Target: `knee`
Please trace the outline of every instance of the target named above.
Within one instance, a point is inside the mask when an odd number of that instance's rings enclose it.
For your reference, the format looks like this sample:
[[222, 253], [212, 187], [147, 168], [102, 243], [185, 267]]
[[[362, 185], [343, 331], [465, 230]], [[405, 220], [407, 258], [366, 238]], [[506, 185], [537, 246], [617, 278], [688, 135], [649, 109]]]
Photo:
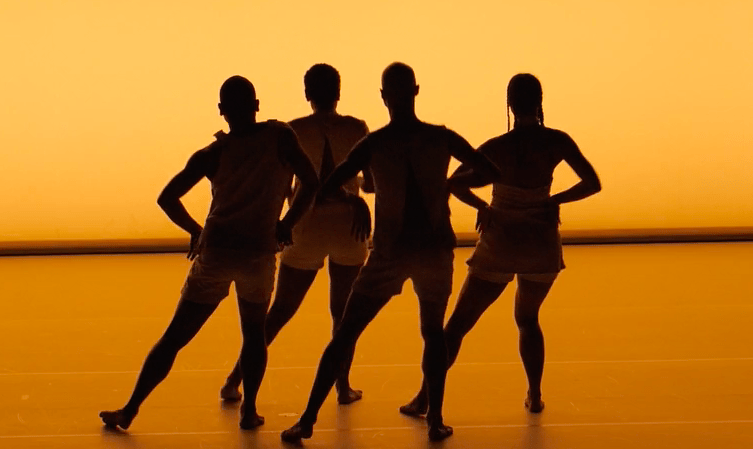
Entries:
[[444, 332], [441, 323], [425, 324], [421, 324], [421, 335], [425, 341], [444, 341]]
[[538, 316], [535, 314], [522, 313], [516, 311], [515, 316], [515, 321], [517, 326], [521, 331], [532, 330], [539, 328]]

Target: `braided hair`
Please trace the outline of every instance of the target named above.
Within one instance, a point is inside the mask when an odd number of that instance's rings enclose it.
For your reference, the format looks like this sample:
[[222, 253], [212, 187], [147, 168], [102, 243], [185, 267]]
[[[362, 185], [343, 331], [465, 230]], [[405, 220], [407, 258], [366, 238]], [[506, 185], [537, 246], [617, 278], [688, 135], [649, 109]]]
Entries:
[[510, 110], [516, 116], [523, 114], [529, 114], [536, 113], [540, 125], [544, 124], [543, 104], [542, 106], [543, 95], [541, 84], [534, 75], [526, 73], [520, 73], [512, 77], [508, 84], [507, 91], [507, 118], [508, 132], [510, 129]]

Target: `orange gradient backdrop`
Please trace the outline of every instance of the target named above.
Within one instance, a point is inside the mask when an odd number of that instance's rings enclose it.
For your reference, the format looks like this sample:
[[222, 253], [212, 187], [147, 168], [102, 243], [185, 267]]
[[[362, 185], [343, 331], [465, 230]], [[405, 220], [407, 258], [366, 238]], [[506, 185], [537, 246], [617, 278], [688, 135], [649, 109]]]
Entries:
[[[225, 126], [216, 109], [218, 87], [227, 76], [240, 73], [255, 82], [261, 102], [260, 117], [287, 120], [310, 112], [303, 96], [302, 75], [311, 64], [326, 61], [339, 69], [343, 80], [340, 112], [364, 118], [373, 130], [388, 121], [378, 93], [380, 72], [390, 61], [401, 60], [414, 66], [421, 89], [416, 106], [422, 119], [451, 126], [475, 145], [505, 131], [505, 86], [515, 72], [533, 72], [543, 81], [546, 124], [570, 132], [602, 177], [604, 192], [586, 201], [563, 207], [563, 229], [592, 230], [753, 225], [753, 186], [749, 172], [753, 162], [753, 31], [753, 4], [747, 1], [592, 0], [519, 2], [426, 0], [330, 1], [181, 1], [19, 0], [0, 4], [0, 37], [4, 62], [0, 78], [0, 241], [156, 238], [183, 236], [155, 205], [157, 194], [193, 152], [210, 142], [215, 131]], [[205, 181], [186, 197], [188, 208], [202, 220], [210, 197]], [[467, 207], [454, 203], [453, 220], [457, 232], [471, 232], [475, 215]], [[557, 171], [555, 188], [564, 188], [575, 180], [565, 167]]]

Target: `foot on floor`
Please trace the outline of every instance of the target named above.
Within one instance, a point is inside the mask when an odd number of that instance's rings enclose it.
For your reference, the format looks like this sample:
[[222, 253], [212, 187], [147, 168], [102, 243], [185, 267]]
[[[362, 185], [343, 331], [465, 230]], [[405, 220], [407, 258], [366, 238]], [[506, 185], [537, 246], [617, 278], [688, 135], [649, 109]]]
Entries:
[[136, 415], [136, 413], [129, 413], [122, 409], [114, 411], [103, 411], [99, 413], [99, 415], [105, 425], [109, 428], [115, 429], [120, 428], [124, 430], [128, 429]]
[[347, 405], [362, 399], [363, 394], [362, 390], [356, 390], [349, 388], [343, 393], [338, 393], [338, 403], [342, 405]]
[[541, 399], [541, 396], [539, 395], [536, 397], [531, 396], [529, 392], [529, 394], [525, 400], [524, 404], [526, 409], [531, 413], [541, 413], [545, 407], [544, 403]]
[[225, 384], [221, 389], [220, 394], [221, 399], [228, 402], [234, 402], [238, 401], [242, 399], [242, 394], [240, 391], [238, 386], [233, 385], [229, 384]]
[[281, 439], [286, 442], [293, 443], [298, 443], [303, 438], [311, 438], [313, 434], [313, 425], [308, 425], [304, 424], [299, 421], [295, 425], [281, 433]]
[[407, 404], [400, 407], [399, 410], [402, 414], [415, 417], [419, 417], [426, 414], [428, 411], [428, 402], [424, 396], [419, 393], [416, 397]]

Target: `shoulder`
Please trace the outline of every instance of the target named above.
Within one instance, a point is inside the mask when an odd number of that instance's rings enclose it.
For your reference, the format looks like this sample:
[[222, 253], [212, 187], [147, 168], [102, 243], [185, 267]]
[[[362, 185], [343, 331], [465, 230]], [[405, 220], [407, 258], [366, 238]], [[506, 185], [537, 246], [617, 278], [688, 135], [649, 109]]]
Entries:
[[577, 148], [575, 141], [571, 137], [571, 136], [564, 131], [552, 128], [546, 128], [545, 126], [544, 131], [545, 135], [550, 142], [558, 146], [560, 146], [566, 149], [571, 148]]
[[366, 130], [368, 133], [368, 127], [365, 121], [350, 115], [341, 115], [340, 118], [342, 124], [347, 127], [358, 130]]
[[544, 134], [549, 138], [553, 139], [557, 139], [565, 141], [569, 141], [573, 139], [565, 132], [561, 130], [553, 128], [545, 127], [543, 129]]
[[508, 145], [510, 141], [509, 133], [506, 133], [499, 136], [493, 137], [486, 141], [479, 147], [478, 151], [487, 154], [503, 151]]
[[288, 125], [294, 130], [304, 129], [311, 126], [312, 122], [312, 115], [296, 118], [288, 122]]

